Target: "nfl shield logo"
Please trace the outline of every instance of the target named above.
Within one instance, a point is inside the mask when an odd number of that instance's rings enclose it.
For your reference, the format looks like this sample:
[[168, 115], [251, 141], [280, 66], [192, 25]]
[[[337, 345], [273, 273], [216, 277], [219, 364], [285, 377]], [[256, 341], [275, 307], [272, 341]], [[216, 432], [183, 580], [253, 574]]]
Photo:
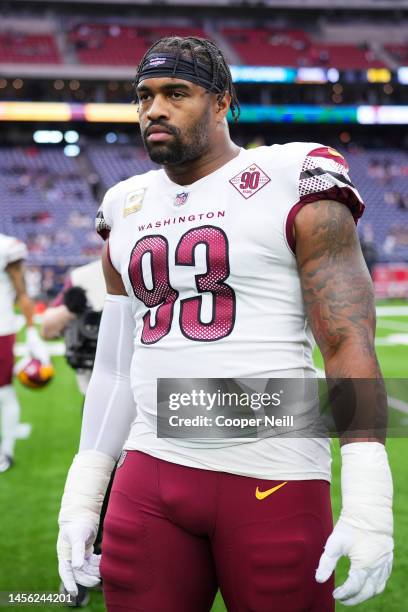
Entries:
[[182, 193], [177, 194], [174, 202], [174, 206], [177, 208], [179, 208], [183, 206], [186, 202], [188, 198], [189, 193], [185, 192], [180, 192]]

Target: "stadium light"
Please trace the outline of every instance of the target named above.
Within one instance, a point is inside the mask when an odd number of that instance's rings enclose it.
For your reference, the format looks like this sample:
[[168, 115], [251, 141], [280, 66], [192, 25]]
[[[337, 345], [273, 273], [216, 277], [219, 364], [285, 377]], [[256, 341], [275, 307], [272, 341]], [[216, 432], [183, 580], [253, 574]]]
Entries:
[[403, 125], [408, 123], [408, 106], [385, 105], [383, 106], [359, 106], [357, 112], [357, 117], [358, 123], [369, 125], [377, 124], [390, 125]]
[[74, 144], [70, 144], [65, 146], [63, 151], [66, 157], [77, 157], [80, 153], [80, 148], [78, 145]]
[[328, 79], [327, 78], [327, 72], [325, 69], [317, 67], [304, 67], [298, 69], [297, 73], [296, 82], [301, 83], [326, 83]]
[[402, 67], [401, 66], [398, 70], [397, 75], [399, 83], [402, 84], [407, 85], [408, 83], [408, 67], [406, 66]]
[[108, 144], [113, 144], [117, 142], [118, 138], [117, 134], [113, 132], [110, 132], [106, 134], [105, 139]]
[[65, 142], [67, 142], [69, 144], [73, 144], [77, 143], [79, 139], [79, 135], [77, 131], [73, 130], [69, 130], [65, 132], [64, 137]]
[[72, 109], [70, 104], [54, 102], [0, 102], [0, 120], [11, 121], [70, 121], [75, 118], [75, 109]]
[[33, 139], [35, 143], [40, 144], [57, 144], [61, 143], [63, 139], [63, 135], [61, 131], [57, 130], [36, 130], [33, 135]]
[[278, 67], [258, 66], [243, 66], [231, 65], [230, 67], [232, 78], [235, 83], [253, 83], [257, 82], [270, 83], [295, 83], [297, 71], [293, 68]]
[[327, 71], [327, 80], [332, 83], [336, 83], [339, 81], [340, 75], [339, 71], [335, 68], [329, 68]]
[[367, 78], [368, 82], [373, 83], [386, 83], [391, 81], [392, 76], [390, 70], [386, 68], [371, 68], [367, 70]]
[[[288, 104], [276, 105], [242, 104], [239, 122], [246, 123], [271, 122], [276, 123], [330, 123], [393, 124], [408, 125], [408, 105], [386, 105], [382, 106], [354, 105], [341, 104], [340, 95], [332, 105], [292, 105]], [[108, 104], [52, 103], [0, 102], [0, 121], [53, 121], [64, 122], [75, 121], [101, 123], [125, 123], [138, 124], [137, 106], [130, 104]], [[109, 139], [114, 143], [114, 136], [110, 135]], [[231, 113], [227, 119], [232, 120]], [[67, 144], [74, 145], [74, 141]], [[113, 131], [107, 134], [115, 134]], [[109, 142], [106, 135], [105, 140]]]

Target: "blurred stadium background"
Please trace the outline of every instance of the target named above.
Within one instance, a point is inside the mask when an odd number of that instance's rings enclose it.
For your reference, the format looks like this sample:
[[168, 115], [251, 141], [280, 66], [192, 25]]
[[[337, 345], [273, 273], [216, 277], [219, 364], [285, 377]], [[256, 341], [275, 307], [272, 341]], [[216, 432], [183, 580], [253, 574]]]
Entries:
[[[358, 187], [368, 207], [359, 228], [362, 247], [375, 283], [378, 306], [377, 350], [386, 378], [408, 379], [408, 92], [408, 0], [265, 0], [261, 1], [209, 0], [97, 0], [11, 0], [0, 4], [0, 232], [24, 239], [29, 249], [27, 277], [30, 294], [37, 300], [39, 313], [61, 289], [68, 268], [96, 259], [102, 247], [93, 230], [95, 212], [106, 189], [118, 181], [152, 167], [141, 146], [132, 91], [132, 80], [137, 62], [151, 43], [161, 36], [175, 34], [211, 37], [225, 52], [231, 66], [242, 107], [240, 123], [231, 125], [233, 140], [246, 147], [299, 140], [321, 142], [341, 150], [350, 162], [352, 180]], [[58, 506], [65, 476], [78, 442], [81, 400], [73, 375], [61, 356], [61, 342], [52, 347], [57, 374], [51, 386], [38, 393], [19, 388], [24, 420], [34, 425], [30, 439], [18, 442], [15, 468], [0, 477], [0, 591], [56, 591], [59, 584], [54, 553]], [[394, 572], [384, 595], [361, 606], [360, 610], [402, 612], [406, 607], [406, 579], [408, 564], [407, 486], [408, 455], [406, 441], [402, 438], [388, 442], [396, 488], [396, 558]], [[408, 398], [401, 385], [393, 385], [395, 416], [401, 424], [408, 424]], [[338, 454], [335, 449], [333, 504], [338, 511]], [[89, 610], [104, 610], [101, 594], [94, 593]], [[226, 610], [219, 597], [213, 611]]]

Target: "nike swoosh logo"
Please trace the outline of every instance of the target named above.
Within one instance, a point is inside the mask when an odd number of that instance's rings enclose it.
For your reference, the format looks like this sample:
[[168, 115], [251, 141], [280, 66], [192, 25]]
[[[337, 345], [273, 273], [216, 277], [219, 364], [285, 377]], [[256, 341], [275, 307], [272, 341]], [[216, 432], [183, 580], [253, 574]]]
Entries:
[[258, 486], [256, 489], [255, 494], [255, 495], [258, 500], [262, 500], [264, 499], [281, 488], [288, 483], [286, 481], [272, 488], [265, 491], [260, 491]]

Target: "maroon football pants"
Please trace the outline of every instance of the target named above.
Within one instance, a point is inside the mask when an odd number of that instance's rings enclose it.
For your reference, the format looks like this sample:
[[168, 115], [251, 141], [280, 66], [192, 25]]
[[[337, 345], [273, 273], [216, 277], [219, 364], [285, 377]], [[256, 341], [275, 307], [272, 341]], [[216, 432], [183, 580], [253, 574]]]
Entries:
[[13, 349], [15, 341], [15, 334], [12, 334], [4, 336], [0, 336], [0, 387], [9, 385], [12, 383], [14, 362], [14, 358]]
[[209, 612], [219, 587], [229, 612], [334, 612], [333, 579], [322, 585], [316, 582], [314, 576], [326, 540], [332, 529], [329, 483], [321, 480], [290, 481], [275, 491], [268, 492], [281, 481], [261, 480], [219, 472], [186, 467], [163, 461], [137, 451], [128, 451], [125, 461], [117, 470], [105, 519], [101, 569], [108, 612]]

